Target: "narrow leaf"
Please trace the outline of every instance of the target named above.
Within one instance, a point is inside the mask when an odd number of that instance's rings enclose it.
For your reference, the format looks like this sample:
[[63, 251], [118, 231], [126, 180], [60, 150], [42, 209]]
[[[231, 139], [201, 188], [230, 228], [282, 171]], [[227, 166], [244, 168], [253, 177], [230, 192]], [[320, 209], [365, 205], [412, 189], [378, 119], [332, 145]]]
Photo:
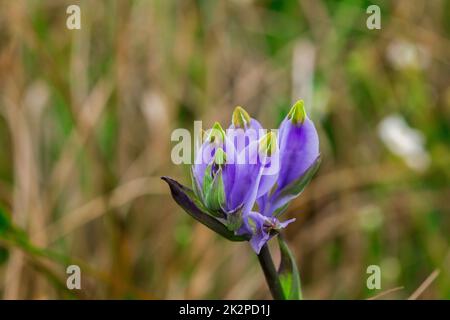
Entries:
[[280, 282], [285, 296], [287, 300], [302, 300], [301, 286], [299, 272], [296, 264], [295, 259], [287, 244], [281, 235], [278, 236], [278, 241], [281, 255], [281, 259], [279, 268], [278, 273]]
[[232, 241], [242, 241], [249, 240], [244, 236], [237, 236], [218, 220], [210, 215], [206, 209], [201, 203], [193, 191], [185, 186], [182, 185], [176, 181], [168, 177], [161, 177], [169, 185], [173, 199], [177, 202], [178, 205], [184, 209], [186, 213], [187, 213], [195, 219], [214, 231], [226, 238]]

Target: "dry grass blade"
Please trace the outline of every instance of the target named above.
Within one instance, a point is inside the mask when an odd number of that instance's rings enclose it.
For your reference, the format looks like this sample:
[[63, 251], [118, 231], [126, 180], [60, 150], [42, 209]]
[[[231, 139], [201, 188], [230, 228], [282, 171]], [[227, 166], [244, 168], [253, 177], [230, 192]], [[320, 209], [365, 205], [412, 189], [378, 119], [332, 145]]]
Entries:
[[367, 299], [368, 300], [376, 300], [380, 298], [403, 289], [405, 288], [401, 286], [399, 287], [391, 288], [391, 289], [384, 291], [374, 296]]
[[430, 286], [432, 282], [436, 279], [440, 272], [441, 271], [437, 269], [433, 271], [425, 280], [414, 292], [408, 299], [409, 300], [415, 300]]

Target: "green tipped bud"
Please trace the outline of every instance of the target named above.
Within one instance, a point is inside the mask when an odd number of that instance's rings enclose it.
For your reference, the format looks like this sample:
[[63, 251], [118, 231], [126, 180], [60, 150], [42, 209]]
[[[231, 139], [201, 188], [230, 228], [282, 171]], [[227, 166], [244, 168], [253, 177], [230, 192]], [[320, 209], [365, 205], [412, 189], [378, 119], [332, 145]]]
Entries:
[[250, 117], [248, 113], [240, 106], [237, 106], [234, 111], [232, 115], [232, 122], [235, 128], [245, 128], [249, 126], [250, 124]]
[[303, 100], [298, 100], [293, 106], [290, 110], [288, 114], [288, 119], [290, 119], [294, 124], [303, 123], [306, 117], [306, 113], [305, 109], [304, 102]]
[[207, 139], [211, 142], [221, 143], [225, 141], [225, 136], [226, 134], [222, 127], [221, 127], [220, 123], [216, 122], [215, 123], [210, 131], [208, 136]]
[[214, 161], [217, 165], [221, 165], [225, 164], [226, 160], [226, 154], [222, 148], [218, 148], [215, 153], [214, 160]]
[[277, 148], [277, 137], [275, 132], [271, 131], [265, 135], [260, 139], [259, 144], [259, 151], [268, 156], [270, 156], [276, 152]]

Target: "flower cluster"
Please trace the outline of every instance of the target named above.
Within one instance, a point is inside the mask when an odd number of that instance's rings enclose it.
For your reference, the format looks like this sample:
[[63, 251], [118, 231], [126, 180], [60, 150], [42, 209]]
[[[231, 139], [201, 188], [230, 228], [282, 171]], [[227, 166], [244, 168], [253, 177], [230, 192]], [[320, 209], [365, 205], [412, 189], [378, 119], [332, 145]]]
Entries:
[[319, 141], [315, 126], [306, 114], [303, 101], [299, 100], [291, 109], [278, 130], [267, 131], [241, 107], [237, 107], [233, 112], [231, 125], [225, 132], [218, 122], [203, 135], [203, 142], [197, 151], [192, 169], [192, 179], [193, 191], [169, 178], [163, 178], [168, 182], [175, 200], [192, 216], [217, 232], [232, 240], [248, 240], [257, 254], [266, 242], [295, 219], [280, 222], [279, 218], [290, 202], [301, 193], [319, 166]]

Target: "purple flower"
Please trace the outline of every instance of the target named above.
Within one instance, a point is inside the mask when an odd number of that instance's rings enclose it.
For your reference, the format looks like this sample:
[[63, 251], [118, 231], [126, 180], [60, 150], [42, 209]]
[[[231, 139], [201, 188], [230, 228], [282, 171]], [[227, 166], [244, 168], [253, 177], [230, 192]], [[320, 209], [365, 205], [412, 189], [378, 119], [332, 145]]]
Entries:
[[257, 120], [251, 118], [243, 108], [237, 106], [232, 116], [232, 122], [226, 133], [217, 122], [210, 131], [205, 133], [202, 145], [197, 152], [192, 170], [193, 191], [168, 178], [163, 178], [171, 188], [172, 194], [177, 203], [196, 219], [227, 238], [236, 241], [247, 240], [258, 255], [263, 245], [295, 219], [282, 222], [278, 218], [290, 202], [301, 193], [319, 166], [319, 144], [317, 132], [311, 120], [306, 116], [303, 101], [299, 101], [292, 108], [280, 126], [278, 138], [274, 131], [265, 132]]
[[319, 164], [319, 141], [317, 132], [313, 123], [307, 116], [304, 107], [304, 102], [300, 99], [292, 108], [280, 126], [278, 139], [280, 147], [280, 170], [276, 188], [272, 194], [267, 194], [258, 200], [261, 212], [267, 216], [278, 215], [286, 208], [288, 203], [299, 195], [317, 169]]
[[246, 217], [245, 223], [247, 227], [250, 231], [252, 236], [251, 235], [250, 243], [253, 249], [257, 253], [259, 253], [263, 245], [274, 235], [279, 231], [287, 226], [291, 222], [295, 221], [295, 218], [291, 219], [281, 222], [275, 217], [267, 217], [255, 211], [251, 211]]

